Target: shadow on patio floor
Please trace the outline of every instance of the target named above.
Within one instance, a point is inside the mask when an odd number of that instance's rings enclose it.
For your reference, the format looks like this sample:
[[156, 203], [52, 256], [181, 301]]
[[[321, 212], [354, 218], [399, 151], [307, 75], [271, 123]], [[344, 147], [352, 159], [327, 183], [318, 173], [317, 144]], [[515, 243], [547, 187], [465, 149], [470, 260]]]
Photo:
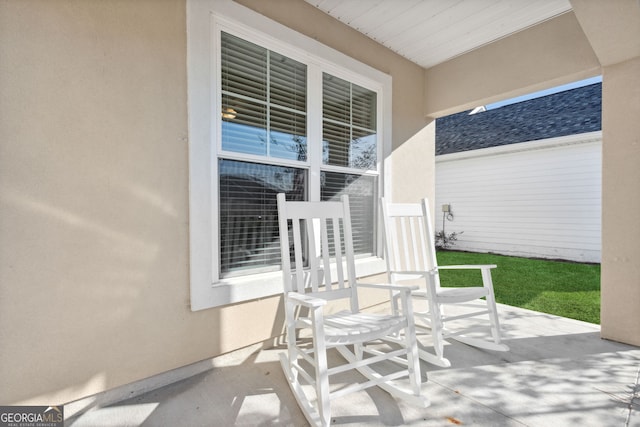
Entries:
[[[332, 406], [332, 426], [443, 426], [462, 425], [485, 426], [640, 426], [640, 388], [638, 384], [640, 365], [640, 348], [599, 339], [599, 326], [532, 311], [501, 305], [499, 309], [505, 341], [511, 347], [509, 352], [482, 351], [451, 340], [445, 348], [445, 353], [452, 363], [452, 368], [438, 368], [423, 362], [424, 390], [433, 403], [429, 408], [414, 408], [376, 388], [349, 395]], [[278, 354], [283, 348], [263, 349], [257, 347], [238, 351], [236, 359], [226, 357], [224, 365], [136, 397], [72, 416], [64, 425], [76, 427], [91, 426], [307, 426], [281, 371]], [[343, 374], [339, 381], [348, 382], [359, 374]], [[427, 343], [430, 337], [420, 337]]]

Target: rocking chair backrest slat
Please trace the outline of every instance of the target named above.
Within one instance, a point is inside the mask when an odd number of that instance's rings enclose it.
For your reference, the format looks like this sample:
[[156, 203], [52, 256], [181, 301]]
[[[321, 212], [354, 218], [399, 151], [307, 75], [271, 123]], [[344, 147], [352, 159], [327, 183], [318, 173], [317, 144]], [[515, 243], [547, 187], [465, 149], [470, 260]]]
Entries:
[[[335, 254], [336, 264], [337, 286], [339, 289], [344, 288], [345, 279], [344, 275], [343, 262], [342, 246], [340, 234], [340, 220], [334, 217], [332, 222], [333, 228], [333, 240], [335, 243]], [[334, 283], [330, 279], [329, 284]]]
[[402, 245], [403, 252], [402, 250], [402, 257], [398, 258], [397, 262], [402, 263], [403, 259], [406, 264], [402, 264], [406, 269], [410, 269], [410, 263], [411, 245], [408, 244], [409, 240], [408, 230], [407, 223], [407, 218], [400, 218], [400, 225], [399, 223], [401, 238], [399, 243]]
[[[418, 232], [420, 236], [429, 236], [431, 232], [429, 226], [425, 227], [424, 221], [418, 221], [419, 227]], [[427, 240], [429, 239], [419, 239], [420, 243], [420, 247], [421, 253], [429, 253], [431, 247], [432, 248], [431, 244]], [[431, 263], [431, 267], [435, 267], [435, 262]]]
[[[386, 257], [389, 271], [426, 271], [437, 267], [434, 242], [429, 209], [424, 199], [422, 204], [386, 204], [384, 199], [381, 199], [381, 206], [383, 210], [383, 217], [388, 218], [388, 223], [385, 223]], [[440, 280], [436, 277], [437, 287]]]
[[[295, 219], [292, 223], [294, 243], [294, 247], [303, 245], [302, 239], [301, 226], [300, 221], [295, 221]], [[304, 261], [301, 253], [294, 253], [295, 271], [302, 271], [304, 265]], [[295, 289], [304, 289], [305, 284], [307, 279], [301, 274], [295, 276], [296, 282]]]
[[413, 259], [414, 265], [418, 266], [420, 263], [420, 253], [426, 253], [417, 249], [421, 248], [424, 248], [424, 239], [421, 239], [422, 234], [419, 233], [424, 230], [422, 223], [419, 218], [411, 218], [409, 228], [410, 228], [411, 242], [411, 247], [416, 248], [413, 252]]
[[321, 249], [320, 254], [313, 252], [309, 255], [313, 258], [320, 259], [322, 260], [322, 270], [325, 274], [327, 290], [330, 290], [333, 280], [330, 267], [331, 265], [330, 259], [329, 242], [329, 231], [327, 225], [327, 220], [323, 218], [320, 221], [320, 227]]
[[348, 283], [356, 283], [355, 266], [355, 261], [354, 257], [355, 251], [353, 244], [352, 232], [352, 228], [348, 196], [344, 195], [341, 198], [343, 204], [344, 214], [342, 221], [343, 223], [343, 239], [345, 251], [345, 263], [347, 266], [347, 277]]
[[425, 233], [427, 245], [427, 261], [430, 268], [437, 268], [437, 261], [435, 249], [435, 243], [433, 223], [431, 216], [431, 213], [428, 201], [425, 197], [421, 202], [421, 206], [422, 208], [424, 221], [423, 222], [425, 229]]
[[[314, 293], [326, 294], [334, 291], [335, 295], [322, 296], [327, 299], [342, 298], [356, 293], [352, 286], [355, 282], [355, 268], [348, 200], [347, 196], [342, 196], [341, 201], [317, 202], [300, 202], [290, 201], [285, 203], [285, 194], [278, 194], [278, 211], [279, 215], [282, 263], [285, 292]], [[357, 300], [353, 297], [356, 302], [353, 309], [357, 311]], [[293, 241], [289, 240], [292, 233]]]

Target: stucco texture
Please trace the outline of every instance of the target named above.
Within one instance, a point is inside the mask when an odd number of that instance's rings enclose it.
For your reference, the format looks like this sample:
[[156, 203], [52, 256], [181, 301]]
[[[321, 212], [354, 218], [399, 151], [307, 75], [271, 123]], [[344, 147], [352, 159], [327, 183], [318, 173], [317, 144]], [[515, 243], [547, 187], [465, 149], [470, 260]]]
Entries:
[[12, 1], [0, 3], [0, 109], [2, 113], [0, 160], [0, 343], [0, 403], [58, 404], [208, 357], [219, 350], [219, 311], [193, 315], [188, 307], [188, 216], [185, 6], [181, 1], [92, 2], [77, 1]]
[[[282, 334], [279, 296], [192, 313], [189, 303], [189, 212], [186, 32], [186, 5], [184, 0], [92, 1], [45, 1], [0, 1], [0, 211], [0, 402], [4, 404], [61, 404], [240, 348]], [[393, 132], [396, 146], [427, 124], [422, 115], [422, 88], [423, 70], [321, 14], [317, 25], [330, 25], [349, 35], [331, 43], [335, 49], [367, 51], [365, 61], [384, 57], [398, 83], [392, 104], [399, 107], [401, 129]], [[299, 21], [300, 17], [280, 11], [286, 20]], [[433, 161], [433, 152], [425, 153], [425, 164]], [[311, 12], [300, 0], [302, 15]]]

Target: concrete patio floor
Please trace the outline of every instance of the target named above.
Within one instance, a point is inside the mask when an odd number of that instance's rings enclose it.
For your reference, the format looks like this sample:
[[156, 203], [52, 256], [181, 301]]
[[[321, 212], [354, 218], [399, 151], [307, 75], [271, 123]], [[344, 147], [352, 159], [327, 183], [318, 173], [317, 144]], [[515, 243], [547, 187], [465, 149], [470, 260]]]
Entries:
[[[377, 387], [347, 396], [332, 406], [332, 426], [455, 426], [599, 426], [640, 427], [640, 348], [600, 339], [599, 326], [561, 317], [500, 305], [499, 310], [505, 341], [510, 347], [510, 352], [483, 351], [451, 340], [444, 349], [453, 366], [445, 369], [422, 362], [424, 391], [432, 402], [429, 408], [415, 408], [393, 398]], [[130, 426], [307, 426], [307, 422], [298, 407], [281, 370], [278, 355], [284, 347], [269, 350], [256, 346], [211, 360], [212, 369], [109, 406], [90, 404], [65, 406], [66, 425], [75, 427]], [[346, 375], [339, 380], [346, 382], [351, 378]]]

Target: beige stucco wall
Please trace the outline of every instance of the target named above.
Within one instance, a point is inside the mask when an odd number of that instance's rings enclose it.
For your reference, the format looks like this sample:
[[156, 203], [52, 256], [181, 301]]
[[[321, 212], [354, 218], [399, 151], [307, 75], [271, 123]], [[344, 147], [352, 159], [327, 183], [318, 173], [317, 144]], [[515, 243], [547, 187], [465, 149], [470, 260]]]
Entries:
[[590, 77], [600, 75], [600, 64], [574, 14], [570, 12], [530, 28], [428, 69], [426, 73], [425, 96], [425, 116], [440, 117], [479, 106]]
[[[192, 313], [189, 304], [186, 30], [185, 4], [183, 0], [91, 1], [0, 1], [0, 277], [0, 404], [60, 404], [274, 337], [282, 328], [278, 297]], [[413, 138], [416, 158], [424, 167], [412, 173], [415, 194], [432, 194], [433, 152], [417, 145], [415, 138], [430, 139], [420, 131], [427, 122], [422, 115], [423, 70], [297, 0], [269, 7], [268, 15], [394, 76], [394, 148]], [[399, 183], [409, 171], [398, 168]]]
[[640, 346], [640, 257], [640, 167], [640, 124], [637, 119], [640, 114], [640, 2], [633, 0], [614, 0], [603, 2], [596, 0], [570, 0], [580, 24], [603, 67], [603, 99], [602, 103], [603, 155], [602, 269], [601, 278], [601, 337]]
[[640, 161], [640, 72], [640, 57], [606, 67], [603, 73], [603, 206], [602, 229], [603, 237], [601, 282], [601, 331], [604, 338], [640, 345]]

